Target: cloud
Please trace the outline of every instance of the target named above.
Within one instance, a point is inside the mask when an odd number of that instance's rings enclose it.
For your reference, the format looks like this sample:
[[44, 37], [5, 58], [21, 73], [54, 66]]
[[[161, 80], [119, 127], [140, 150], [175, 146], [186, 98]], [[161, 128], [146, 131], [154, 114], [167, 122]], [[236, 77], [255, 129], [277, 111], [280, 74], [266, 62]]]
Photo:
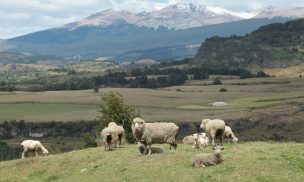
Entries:
[[122, 10], [137, 12], [158, 10], [166, 6], [180, 2], [190, 2], [197, 3], [212, 7], [214, 11], [223, 11], [223, 9], [216, 9], [213, 7], [221, 7], [230, 10], [230, 12], [238, 13], [239, 16], [251, 16], [247, 11], [250, 11], [270, 5], [277, 7], [304, 6], [303, 0], [254, 0], [250, 1], [238, 0], [162, 0], [83, 0], [0, 0], [0, 38], [8, 38], [28, 33], [34, 31], [60, 26], [64, 24], [79, 20], [99, 11], [107, 9]]

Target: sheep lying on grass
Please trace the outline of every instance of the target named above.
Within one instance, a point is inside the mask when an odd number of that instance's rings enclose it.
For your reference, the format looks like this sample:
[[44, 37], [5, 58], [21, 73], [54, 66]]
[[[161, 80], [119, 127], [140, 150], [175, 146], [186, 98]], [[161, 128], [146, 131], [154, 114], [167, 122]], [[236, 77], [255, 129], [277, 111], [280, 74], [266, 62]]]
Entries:
[[208, 119], [203, 119], [200, 127], [204, 130], [211, 141], [212, 142], [212, 146], [215, 146], [215, 141], [216, 137], [219, 137], [220, 139], [220, 143], [222, 146], [225, 132], [225, 122], [223, 120], [217, 119], [212, 120]]
[[22, 142], [21, 145], [23, 149], [22, 155], [22, 159], [26, 157], [25, 156], [29, 153], [27, 152], [35, 152], [35, 156], [38, 157], [38, 154], [47, 155], [49, 153], [47, 149], [39, 142], [41, 141], [30, 140], [26, 140]]
[[125, 131], [123, 127], [122, 126], [118, 126], [115, 122], [110, 122], [108, 125], [108, 127], [112, 127], [118, 138], [118, 144], [121, 145], [123, 138], [124, 140], [125, 135]]
[[205, 147], [209, 144], [209, 139], [206, 135], [206, 133], [196, 133], [192, 135], [194, 139], [194, 142], [192, 147], [195, 148]]
[[184, 137], [182, 141], [183, 144], [189, 145], [193, 145], [195, 141], [194, 142], [194, 138], [193, 135], [189, 135], [189, 136]]
[[236, 137], [235, 136], [231, 128], [232, 127], [226, 126], [225, 127], [225, 139], [226, 137], [228, 142], [230, 145], [230, 142], [234, 143], [238, 142], [238, 138]]
[[113, 127], [107, 127], [103, 129], [100, 134], [101, 135], [101, 139], [104, 145], [105, 151], [108, 149], [108, 150], [112, 150], [112, 144], [116, 145], [117, 148], [118, 146], [117, 147], [118, 142], [118, 138], [115, 131]]
[[145, 123], [144, 119], [138, 118], [134, 118], [136, 119], [133, 119], [132, 129], [133, 135], [137, 140], [145, 146], [145, 150], [149, 150], [148, 155], [150, 155], [152, 151], [151, 150], [151, 145], [155, 143], [162, 144], [162, 143], [166, 143], [170, 144], [170, 150], [173, 145], [174, 150], [176, 150], [177, 146], [176, 139], [179, 127], [177, 126], [173, 123]]
[[223, 161], [221, 153], [224, 148], [220, 146], [217, 146], [212, 148], [214, 151], [214, 153], [212, 154], [197, 154], [192, 160], [192, 166], [195, 167], [203, 167], [207, 166], [220, 164]]
[[[141, 154], [143, 155], [147, 155], [148, 153], [148, 152], [145, 147], [145, 145], [144, 145], [139, 142], [138, 143], [138, 148]], [[157, 154], [164, 153], [164, 150], [162, 148], [156, 147], [151, 147], [151, 154]]]

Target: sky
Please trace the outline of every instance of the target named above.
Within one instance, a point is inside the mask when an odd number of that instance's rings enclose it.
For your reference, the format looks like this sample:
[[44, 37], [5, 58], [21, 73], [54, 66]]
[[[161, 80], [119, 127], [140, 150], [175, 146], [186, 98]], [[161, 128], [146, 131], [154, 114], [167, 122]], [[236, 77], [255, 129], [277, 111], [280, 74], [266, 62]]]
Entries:
[[160, 9], [171, 4], [188, 1], [210, 6], [219, 6], [232, 11], [238, 11], [240, 12], [251, 11], [268, 6], [279, 7], [304, 7], [304, 0], [224, 0], [0, 0], [0, 39], [6, 39], [29, 33], [63, 25], [72, 22], [77, 21], [97, 12], [108, 9], [121, 10], [125, 10], [135, 12], [140, 12], [144, 11], [148, 12]]

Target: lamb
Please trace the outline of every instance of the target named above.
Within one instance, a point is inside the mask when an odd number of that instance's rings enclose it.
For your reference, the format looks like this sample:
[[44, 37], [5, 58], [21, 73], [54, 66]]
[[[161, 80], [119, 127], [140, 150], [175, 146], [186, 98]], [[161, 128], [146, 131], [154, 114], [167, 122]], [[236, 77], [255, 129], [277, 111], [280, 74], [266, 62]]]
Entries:
[[177, 147], [176, 139], [179, 127], [177, 126], [173, 123], [147, 123], [142, 119], [137, 117], [133, 119], [132, 130], [133, 136], [141, 143], [145, 146], [145, 150], [149, 150], [148, 155], [150, 155], [152, 151], [151, 150], [151, 145], [155, 143], [159, 143], [160, 144], [165, 143], [170, 144], [170, 150], [173, 145], [174, 151], [175, 151]]
[[30, 140], [26, 140], [22, 142], [21, 145], [23, 149], [22, 156], [22, 158], [23, 160], [28, 153], [29, 152], [35, 152], [35, 156], [38, 157], [38, 154], [46, 155], [49, 154], [48, 150], [39, 142], [41, 141]]
[[118, 126], [115, 122], [110, 122], [108, 125], [108, 127], [113, 127], [116, 134], [118, 138], [118, 145], [121, 145], [122, 141], [125, 136], [125, 131], [123, 127], [122, 126]]
[[215, 146], [215, 141], [216, 137], [220, 137], [220, 144], [223, 145], [223, 141], [225, 132], [225, 122], [223, 120], [217, 119], [212, 120], [208, 119], [203, 119], [200, 128], [204, 129], [204, 130], [209, 138], [210, 139], [212, 140], [212, 146]]
[[[151, 147], [151, 154], [157, 154], [164, 153], [164, 150], [162, 148], [156, 147]], [[138, 148], [141, 154], [143, 155], [147, 155], [148, 153], [147, 149], [146, 151], [145, 149], [145, 145], [144, 145], [139, 142], [138, 143]]]
[[227, 126], [225, 126], [225, 137], [226, 137], [229, 144], [230, 144], [230, 142], [234, 143], [238, 142], [238, 138], [236, 137], [235, 136], [233, 132], [232, 131], [231, 127]]
[[209, 143], [209, 139], [206, 134], [207, 133], [196, 133], [192, 135], [194, 139], [194, 142], [192, 148], [199, 148], [201, 146], [206, 147]]
[[214, 152], [213, 154], [203, 154], [205, 153], [197, 154], [192, 160], [192, 166], [195, 167], [204, 167], [212, 165], [216, 165], [221, 163], [223, 161], [221, 153], [224, 148], [220, 146], [218, 146], [211, 148], [215, 151]]
[[108, 148], [108, 150], [112, 150], [111, 144], [115, 144], [117, 148], [118, 147], [117, 145], [118, 141], [118, 137], [117, 137], [115, 129], [112, 127], [107, 127], [103, 129], [100, 134], [101, 135], [101, 139], [104, 145], [105, 149], [105, 152]]

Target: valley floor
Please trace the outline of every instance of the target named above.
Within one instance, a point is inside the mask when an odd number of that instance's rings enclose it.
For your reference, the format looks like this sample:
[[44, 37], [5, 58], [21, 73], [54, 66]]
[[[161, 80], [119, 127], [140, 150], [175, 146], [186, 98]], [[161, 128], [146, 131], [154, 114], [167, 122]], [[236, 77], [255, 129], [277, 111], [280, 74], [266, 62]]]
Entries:
[[271, 181], [276, 182], [281, 181], [302, 182], [304, 179], [304, 145], [299, 143], [250, 142], [231, 145], [224, 144], [225, 149], [223, 152], [224, 162], [220, 165], [199, 169], [191, 167], [191, 159], [195, 154], [203, 152], [209, 153], [212, 152], [211, 147], [200, 149], [192, 149], [191, 146], [179, 145], [177, 152], [170, 151], [168, 145], [157, 145], [165, 149], [165, 153], [148, 156], [144, 156], [140, 155], [136, 145], [126, 145], [112, 151], [104, 151], [102, 147], [88, 149], [84, 150], [74, 151], [62, 154], [36, 158], [30, 158], [23, 160], [19, 159], [17, 160], [0, 162], [0, 182], [23, 181], [36, 182], [47, 181], [118, 181], [187, 181], [191, 182], [202, 181]]

